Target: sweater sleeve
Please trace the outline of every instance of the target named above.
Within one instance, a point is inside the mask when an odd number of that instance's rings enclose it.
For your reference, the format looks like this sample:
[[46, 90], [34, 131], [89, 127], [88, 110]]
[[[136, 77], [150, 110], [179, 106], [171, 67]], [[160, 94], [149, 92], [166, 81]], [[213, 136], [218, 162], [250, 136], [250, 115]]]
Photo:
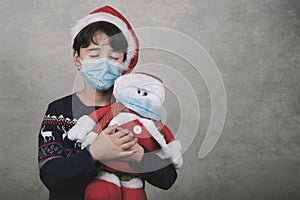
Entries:
[[169, 160], [164, 160], [162, 159], [158, 156], [152, 153], [147, 149], [144, 147], [144, 155], [143, 159], [139, 162], [130, 162], [131, 167], [143, 178], [150, 184], [159, 188], [167, 190], [168, 189], [173, 185], [177, 178], [177, 173], [175, 169]]
[[96, 166], [88, 150], [84, 149], [84, 150], [67, 155], [65, 146], [64, 145], [64, 139], [67, 140], [66, 135], [66, 130], [61, 128], [62, 121], [58, 119], [57, 114], [53, 105], [49, 103], [49, 105], [42, 123], [38, 138], [39, 142], [38, 159], [39, 161], [40, 177], [42, 181], [49, 190], [53, 191], [82, 189], [86, 185], [92, 180], [101, 167], [102, 165], [97, 162], [98, 166]]
[[40, 170], [40, 177], [42, 181], [49, 190], [54, 190], [58, 191], [62, 190], [66, 191], [67, 190], [72, 190], [81, 189], [85, 187], [95, 176], [98, 171], [96, 166], [94, 166], [93, 161], [91, 157], [89, 152], [85, 149], [84, 150], [74, 154], [72, 156], [64, 158], [60, 158], [54, 159], [46, 163]]

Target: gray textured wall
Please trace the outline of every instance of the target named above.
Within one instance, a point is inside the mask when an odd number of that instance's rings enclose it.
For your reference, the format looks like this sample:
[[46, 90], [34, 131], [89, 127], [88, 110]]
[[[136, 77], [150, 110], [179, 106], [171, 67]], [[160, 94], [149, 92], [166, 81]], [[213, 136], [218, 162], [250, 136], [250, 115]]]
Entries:
[[[149, 199], [300, 199], [300, 133], [300, 80], [299, 55], [300, 49], [300, 0], [235, 0], [187, 1], [183, 0], [163, 1], [154, 0], [136, 1], [110, 1], [109, 3], [119, 9], [135, 27], [155, 26], [173, 29], [188, 35], [204, 46], [216, 63], [222, 75], [226, 89], [227, 99], [227, 113], [225, 125], [221, 137], [212, 152], [201, 161], [198, 157], [198, 152], [210, 119], [210, 101], [208, 92], [201, 77], [195, 77], [191, 69], [186, 67], [183, 73], [195, 90], [201, 111], [200, 127], [192, 144], [184, 154], [185, 163], [174, 186], [169, 191], [162, 191], [147, 185]], [[47, 199], [47, 191], [39, 180], [37, 164], [37, 139], [38, 129], [47, 105], [51, 101], [74, 91], [73, 87], [76, 72], [72, 64], [69, 31], [75, 21], [105, 2], [90, 0], [83, 1], [75, 0], [56, 1], [52, 0], [9, 1], [0, 2], [0, 50], [1, 82], [0, 99], [1, 153], [0, 174], [1, 180], [0, 199]], [[181, 60], [164, 52], [145, 50], [141, 52], [141, 62], [146, 63], [161, 58], [171, 65], [187, 65]], [[168, 92], [166, 109], [168, 113], [173, 113], [174, 120], [168, 119], [168, 124], [172, 130], [177, 130], [176, 105], [171, 103], [172, 94]]]

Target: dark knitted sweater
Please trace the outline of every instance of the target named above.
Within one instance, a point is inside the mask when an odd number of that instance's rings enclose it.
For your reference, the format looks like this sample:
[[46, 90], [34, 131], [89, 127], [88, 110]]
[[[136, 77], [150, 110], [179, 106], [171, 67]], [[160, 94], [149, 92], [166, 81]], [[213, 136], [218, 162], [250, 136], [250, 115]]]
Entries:
[[[89, 182], [91, 182], [103, 165], [99, 162], [94, 162], [88, 150], [85, 149], [81, 150], [80, 142], [70, 141], [66, 136], [68, 130], [76, 124], [77, 120], [83, 115], [89, 114], [100, 107], [86, 106], [80, 101], [75, 93], [57, 100], [49, 104], [43, 120], [41, 126], [38, 138], [39, 144], [38, 153], [38, 157], [40, 173], [40, 178], [50, 192], [49, 197], [50, 200], [78, 200], [83, 200], [85, 188]], [[151, 184], [162, 189], [167, 189], [171, 187], [175, 181], [177, 177], [176, 171], [172, 165], [163, 164], [168, 162], [159, 158], [159, 157], [152, 154], [146, 155], [141, 162], [131, 162], [130, 165], [139, 171], [145, 171], [155, 163], [164, 167], [155, 171], [139, 174], [142, 178]], [[149, 151], [144, 148], [145, 152]]]

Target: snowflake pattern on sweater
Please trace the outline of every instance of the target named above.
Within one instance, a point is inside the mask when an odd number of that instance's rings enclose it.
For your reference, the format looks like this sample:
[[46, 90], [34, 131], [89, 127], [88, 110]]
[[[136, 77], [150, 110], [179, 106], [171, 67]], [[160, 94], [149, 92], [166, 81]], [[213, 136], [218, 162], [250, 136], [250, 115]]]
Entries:
[[[77, 142], [67, 141], [67, 131], [71, 128], [76, 124], [77, 118], [71, 119], [62, 115], [57, 116], [48, 114], [46, 113], [42, 122], [39, 137], [40, 142], [38, 155], [39, 161], [39, 167], [41, 168], [46, 162], [51, 160], [55, 158], [67, 157], [73, 154], [71, 153], [77, 152], [81, 149], [81, 145]], [[64, 143], [69, 143], [67, 146], [70, 148], [64, 148]], [[71, 143], [73, 143], [73, 149], [72, 147]]]

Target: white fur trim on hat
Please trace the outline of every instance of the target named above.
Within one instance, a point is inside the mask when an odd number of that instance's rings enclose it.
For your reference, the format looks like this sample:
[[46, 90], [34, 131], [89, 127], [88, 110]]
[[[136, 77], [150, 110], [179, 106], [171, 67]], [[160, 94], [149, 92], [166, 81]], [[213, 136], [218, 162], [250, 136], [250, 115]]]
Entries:
[[81, 30], [88, 25], [94, 23], [94, 22], [103, 21], [111, 23], [118, 27], [124, 35], [127, 41], [128, 45], [126, 59], [124, 62], [124, 69], [127, 69], [130, 64], [131, 61], [135, 54], [137, 45], [136, 44], [135, 40], [131, 32], [127, 27], [126, 23], [119, 18], [111, 14], [105, 12], [101, 12], [99, 13], [89, 14], [89, 15], [79, 20], [75, 26], [71, 29], [71, 31], [72, 47], [76, 37]]
[[79, 118], [76, 124], [68, 131], [68, 135], [67, 136], [70, 140], [74, 141], [76, 140], [80, 140], [86, 136], [89, 132], [93, 130], [93, 129], [96, 124], [94, 120], [87, 115], [83, 115], [83, 116]]

